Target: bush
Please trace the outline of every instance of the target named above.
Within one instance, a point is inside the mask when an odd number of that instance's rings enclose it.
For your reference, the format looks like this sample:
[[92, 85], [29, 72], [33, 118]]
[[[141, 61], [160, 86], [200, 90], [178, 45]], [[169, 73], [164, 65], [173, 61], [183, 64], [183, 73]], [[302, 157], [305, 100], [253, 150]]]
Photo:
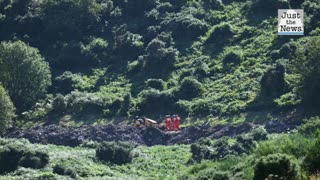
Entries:
[[265, 156], [258, 159], [254, 168], [254, 180], [259, 180], [268, 178], [271, 175], [276, 176], [280, 179], [297, 179], [299, 178], [299, 174], [298, 167], [296, 163], [290, 156], [283, 154], [270, 154], [272, 155]]
[[0, 135], [3, 135], [6, 131], [7, 129], [11, 127], [13, 122], [12, 120], [15, 116], [14, 112], [15, 110], [14, 106], [10, 98], [5, 90], [0, 83]]
[[197, 14], [201, 10], [193, 7], [184, 7], [180, 12], [171, 14], [163, 21], [161, 23], [162, 28], [170, 30], [173, 34], [174, 37], [178, 39], [181, 38], [186, 39], [186, 37], [189, 38], [194, 38], [207, 32], [209, 26], [208, 25], [202, 18], [197, 18]]
[[270, 154], [277, 153], [293, 155], [296, 157], [301, 157], [305, 155], [310, 145], [309, 139], [304, 136], [300, 134], [294, 134], [286, 135], [288, 134], [284, 134], [282, 135], [278, 135], [273, 139], [271, 139], [267, 141], [260, 142], [258, 147], [256, 148], [254, 152], [259, 156], [265, 156]]
[[222, 45], [228, 41], [228, 39], [232, 37], [234, 33], [233, 32], [230, 24], [224, 23], [223, 24], [217, 25], [211, 33], [209, 37], [206, 39], [205, 44], [211, 44]]
[[253, 130], [250, 134], [253, 138], [256, 142], [257, 141], [266, 140], [267, 138], [268, 133], [267, 133], [265, 129], [261, 127], [257, 128], [253, 129]]
[[174, 65], [177, 60], [179, 52], [178, 51], [173, 45], [174, 45], [172, 37], [170, 33], [161, 32], [157, 37], [150, 41], [146, 48], [146, 56], [144, 56], [144, 69], [149, 72], [147, 73], [153, 77], [161, 77], [165, 75], [167, 75], [164, 77], [167, 77], [168, 71], [173, 69]]
[[285, 82], [284, 78], [285, 74], [285, 70], [283, 66], [282, 65], [278, 65], [274, 68], [270, 69], [263, 75], [260, 83], [261, 85], [261, 95], [267, 98], [271, 98], [272, 99], [279, 97], [284, 92], [285, 88]]
[[260, 16], [276, 16], [277, 14], [277, 10], [280, 9], [288, 9], [289, 7], [288, 1], [282, 0], [252, 0], [254, 1], [250, 2], [250, 9], [248, 12], [253, 16], [259, 15]]
[[146, 86], [149, 88], [153, 88], [161, 91], [162, 90], [164, 89], [164, 81], [161, 79], [148, 79], [146, 82]]
[[19, 145], [6, 145], [0, 149], [0, 174], [2, 174], [14, 171], [18, 168], [19, 162], [23, 155], [24, 151], [24, 147]]
[[34, 177], [33, 176], [32, 180], [58, 180], [58, 179], [55, 174], [54, 174], [51, 172], [45, 172], [38, 174]]
[[237, 52], [231, 51], [232, 52], [228, 52], [223, 59], [223, 61], [224, 65], [231, 64], [238, 65], [240, 64], [242, 59], [241, 54]]
[[197, 97], [201, 96], [204, 90], [203, 91], [202, 85], [199, 81], [191, 77], [187, 77], [183, 79], [180, 86], [178, 90], [178, 96], [179, 98], [189, 100], [194, 98]]
[[132, 161], [133, 157], [132, 153], [130, 152], [133, 150], [134, 146], [131, 144], [127, 142], [103, 142], [96, 150], [96, 157], [100, 160], [112, 163], [113, 164], [117, 164], [119, 165], [129, 163]]
[[316, 37], [311, 37], [304, 40], [300, 42], [300, 44], [297, 49], [295, 59], [292, 60], [292, 72], [299, 75], [299, 79], [297, 83], [297, 88], [299, 88], [299, 93], [302, 97], [302, 103], [306, 106], [319, 112], [320, 106], [320, 97], [319, 93], [320, 87], [320, 83], [319, 79], [320, 75], [320, 62], [318, 61], [320, 57], [320, 36], [314, 36]]
[[53, 167], [53, 173], [61, 175], [67, 175], [73, 178], [77, 178], [78, 176], [82, 177], [86, 177], [89, 175], [90, 171], [90, 169], [81, 162], [75, 159], [67, 158], [69, 159], [63, 159]]
[[1, 174], [14, 171], [20, 166], [30, 168], [39, 169], [45, 167], [49, 162], [49, 156], [46, 152], [35, 150], [31, 150], [30, 147], [27, 147], [20, 144], [9, 143], [9, 144], [3, 146], [0, 150], [0, 174]]
[[58, 164], [54, 166], [53, 169], [53, 173], [61, 175], [67, 175], [73, 178], [77, 178], [78, 175], [77, 174], [74, 169], [71, 169], [67, 167], [62, 165], [63, 164]]
[[7, 90], [10, 97], [15, 106], [20, 113], [25, 110], [31, 105], [45, 92], [47, 87], [51, 85], [51, 74], [48, 63], [44, 59], [41, 55], [38, 49], [31, 47], [23, 42], [21, 41], [17, 41], [13, 42], [2, 42], [0, 45], [0, 81], [5, 89]]
[[47, 153], [39, 151], [28, 151], [30, 152], [26, 152], [20, 160], [20, 161], [19, 165], [23, 167], [29, 168], [40, 169], [46, 166], [49, 162], [49, 157]]
[[161, 91], [154, 89], [149, 89], [147, 90], [143, 90], [139, 95], [141, 98], [141, 100], [139, 104], [138, 103], [139, 109], [140, 109], [142, 114], [148, 114], [148, 113], [152, 115], [159, 114], [164, 114], [172, 109], [173, 102], [173, 98], [171, 94], [168, 93], [170, 92]]
[[199, 173], [196, 177], [197, 180], [206, 180], [210, 179], [217, 180], [229, 180], [230, 178], [230, 173], [226, 171], [218, 171], [214, 168], [210, 168], [199, 172]]
[[311, 136], [309, 135], [313, 135], [318, 131], [316, 130], [320, 129], [320, 117], [316, 116], [317, 117], [312, 117], [309, 119], [304, 119], [304, 124], [302, 124], [302, 125], [298, 127], [298, 132], [304, 135]]
[[317, 173], [320, 169], [320, 131], [318, 131], [318, 137], [314, 143], [309, 149], [304, 159], [303, 164], [304, 168], [308, 170], [309, 172], [313, 173]]
[[232, 144], [230, 143], [230, 139], [226, 137], [221, 138], [213, 142], [211, 140], [207, 139], [202, 139], [197, 142], [192, 144], [191, 147], [192, 159], [199, 162], [200, 161], [204, 159], [220, 160], [230, 155], [234, 155], [235, 156], [249, 153], [256, 147], [256, 143], [251, 136], [241, 135], [236, 138], [236, 142]]
[[222, 5], [221, 1], [217, 0], [202, 0], [203, 4], [204, 2], [204, 7], [210, 9], [215, 9], [219, 10], [223, 8], [223, 3]]

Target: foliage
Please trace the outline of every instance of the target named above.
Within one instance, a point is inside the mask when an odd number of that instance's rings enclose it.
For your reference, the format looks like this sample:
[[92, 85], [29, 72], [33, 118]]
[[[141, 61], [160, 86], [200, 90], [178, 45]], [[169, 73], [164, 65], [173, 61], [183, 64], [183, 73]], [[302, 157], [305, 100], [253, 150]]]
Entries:
[[0, 70], [1, 72], [0, 77], [3, 87], [8, 90], [8, 93], [17, 109], [20, 112], [25, 109], [32, 104], [38, 99], [41, 94], [45, 92], [47, 87], [51, 84], [51, 76], [48, 64], [40, 54], [37, 49], [29, 46], [21, 41], [17, 41], [13, 42], [2, 42], [0, 45]]
[[169, 111], [172, 107], [173, 102], [172, 95], [165, 91], [161, 91], [154, 89], [147, 89], [149, 90], [144, 90], [138, 95], [141, 96], [141, 100], [138, 106], [142, 113], [143, 112], [151, 112], [147, 114], [154, 114], [152, 115], [160, 114], [164, 114]]
[[119, 165], [131, 162], [133, 157], [131, 151], [132, 151], [134, 147], [132, 144], [125, 142], [103, 142], [96, 150], [96, 157], [100, 160], [108, 162], [115, 164], [119, 164]]
[[248, 154], [255, 148], [256, 144], [256, 143], [251, 136], [243, 135], [236, 137], [235, 143], [230, 143], [230, 139], [226, 137], [221, 138], [213, 142], [208, 139], [203, 139], [198, 142], [191, 145], [191, 151], [193, 160], [198, 161], [198, 162], [204, 159], [220, 160], [230, 155], [239, 155]]
[[146, 82], [146, 87], [151, 88], [153, 88], [161, 91], [162, 90], [164, 89], [164, 81], [161, 79], [148, 79]]
[[187, 77], [182, 80], [177, 93], [179, 98], [189, 100], [194, 98], [197, 97], [201, 96], [204, 90], [203, 91], [202, 85], [200, 82], [195, 79], [191, 77]]
[[7, 129], [11, 127], [13, 123], [13, 119], [15, 116], [15, 108], [10, 98], [5, 90], [0, 83], [0, 135], [6, 132]]
[[258, 156], [266, 156], [270, 154], [277, 153], [293, 155], [297, 157], [299, 157], [304, 156], [307, 152], [309, 146], [310, 148], [310, 141], [305, 137], [300, 134], [296, 134], [288, 135], [282, 134], [284, 135], [278, 135], [275, 137], [266, 141], [264, 141], [260, 142], [258, 146], [254, 151]]
[[287, 1], [281, 0], [255, 0], [251, 2], [250, 10], [251, 10], [253, 16], [259, 14], [257, 15], [263, 16], [267, 16], [276, 15], [276, 13], [275, 13], [277, 9], [285, 9], [289, 7], [289, 5]]
[[253, 138], [253, 140], [257, 141], [266, 140], [268, 139], [267, 135], [269, 134], [267, 132], [264, 128], [261, 127], [253, 129], [250, 133]]
[[66, 40], [71, 40], [76, 39], [90, 31], [95, 31], [93, 28], [99, 23], [101, 14], [103, 13], [103, 6], [95, 1], [87, 0], [75, 0], [77, 1], [61, 0], [57, 1], [53, 0], [46, 0], [42, 5], [41, 10], [44, 16], [43, 18], [44, 26], [44, 34], [52, 34], [49, 36], [43, 36], [46, 40], [50, 40], [52, 41], [59, 38], [62, 38]]
[[294, 159], [291, 157], [287, 155], [281, 154], [272, 154], [261, 158], [257, 160], [254, 171], [254, 180], [267, 179], [265, 178], [274, 177], [288, 179], [299, 179], [299, 173], [298, 166]]
[[62, 159], [61, 162], [57, 163], [53, 168], [53, 173], [61, 175], [67, 175], [73, 178], [83, 177], [87, 177], [89, 175], [88, 173], [89, 169], [85, 168], [87, 167], [80, 164], [82, 163], [78, 161], [70, 158], [68, 159]]
[[5, 145], [0, 147], [0, 173], [2, 174], [14, 171], [20, 166], [25, 167], [39, 169], [45, 167], [49, 162], [49, 156], [47, 152], [42, 151], [38, 150], [34, 150], [29, 147], [19, 143], [9, 143]]
[[179, 52], [174, 47], [173, 41], [171, 35], [172, 34], [165, 33], [163, 32], [160, 34], [149, 43], [146, 48], [146, 55], [144, 58], [144, 67], [147, 72], [149, 72], [151, 77], [160, 77], [164, 74], [168, 72], [168, 70], [172, 69], [177, 59]]
[[320, 36], [311, 37], [306, 39], [298, 46], [296, 54], [296, 58], [294, 59], [292, 68], [294, 73], [299, 74], [300, 78], [298, 87], [301, 87], [300, 93], [303, 99], [303, 103], [312, 107], [316, 108], [317, 110], [319, 106], [318, 101], [319, 97], [316, 92], [318, 92], [320, 86], [318, 78], [320, 72], [319, 65], [317, 60], [320, 56], [319, 52], [320, 52]]
[[227, 172], [218, 171], [214, 168], [210, 168], [205, 170], [199, 172], [199, 173], [196, 178], [196, 179], [201, 180], [213, 179], [218, 180], [229, 180], [230, 178], [229, 173]]
[[316, 117], [312, 117], [309, 119], [304, 119], [304, 124], [302, 124], [302, 125], [298, 127], [298, 132], [302, 134], [308, 136], [313, 135], [318, 131], [316, 130], [320, 129], [320, 119], [317, 115]]
[[320, 140], [319, 135], [320, 137], [320, 132], [318, 129], [318, 136], [314, 143], [311, 145], [307, 152], [303, 162], [303, 166], [310, 172], [313, 173], [317, 173], [319, 171], [320, 163]]

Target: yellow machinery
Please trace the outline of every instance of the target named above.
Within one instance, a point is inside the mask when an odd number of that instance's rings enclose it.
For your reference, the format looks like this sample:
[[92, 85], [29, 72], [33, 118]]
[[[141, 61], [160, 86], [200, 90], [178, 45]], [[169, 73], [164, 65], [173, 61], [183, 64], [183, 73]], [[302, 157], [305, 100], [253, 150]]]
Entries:
[[136, 119], [135, 124], [136, 127], [145, 126], [149, 127], [153, 127], [158, 128], [158, 125], [156, 121], [148, 118], [143, 117], [143, 118]]

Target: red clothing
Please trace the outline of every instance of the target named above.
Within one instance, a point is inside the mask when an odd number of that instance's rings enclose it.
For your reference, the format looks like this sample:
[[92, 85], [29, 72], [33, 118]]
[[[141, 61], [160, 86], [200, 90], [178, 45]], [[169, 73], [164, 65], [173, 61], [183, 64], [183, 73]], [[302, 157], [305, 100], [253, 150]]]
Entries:
[[173, 116], [171, 126], [171, 130], [176, 130], [177, 126], [176, 128], [176, 124], [177, 120], [175, 116], [174, 118]]
[[181, 117], [177, 116], [176, 125], [176, 130], [179, 130], [180, 128], [180, 118]]
[[170, 130], [171, 122], [171, 118], [165, 118], [165, 123], [164, 121], [165, 125], [165, 130]]

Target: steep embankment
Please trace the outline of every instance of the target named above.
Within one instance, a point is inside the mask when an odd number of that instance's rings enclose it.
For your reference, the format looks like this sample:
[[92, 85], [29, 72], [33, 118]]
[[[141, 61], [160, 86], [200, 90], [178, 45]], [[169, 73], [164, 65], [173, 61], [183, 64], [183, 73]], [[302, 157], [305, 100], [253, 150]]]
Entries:
[[[117, 125], [91, 126], [86, 125], [79, 128], [58, 126], [59, 125], [53, 125], [42, 127], [35, 127], [27, 130], [17, 129], [13, 130], [5, 136], [12, 138], [25, 138], [29, 140], [33, 143], [52, 144], [71, 146], [77, 146], [86, 141], [92, 140], [100, 142], [103, 141], [129, 141], [141, 145], [148, 145], [146, 146], [158, 145], [188, 144], [196, 141], [201, 138], [209, 137], [215, 139], [225, 136], [229, 136], [233, 137], [243, 133], [248, 133], [254, 128], [259, 126], [251, 123], [241, 123], [243, 124], [235, 125], [228, 124], [213, 126], [206, 125], [200, 126], [193, 126], [183, 129], [178, 132], [167, 132], [154, 128], [137, 128], [130, 126]], [[278, 133], [288, 131], [294, 128], [302, 122], [294, 119], [293, 121], [270, 121], [264, 126], [269, 133]]]

